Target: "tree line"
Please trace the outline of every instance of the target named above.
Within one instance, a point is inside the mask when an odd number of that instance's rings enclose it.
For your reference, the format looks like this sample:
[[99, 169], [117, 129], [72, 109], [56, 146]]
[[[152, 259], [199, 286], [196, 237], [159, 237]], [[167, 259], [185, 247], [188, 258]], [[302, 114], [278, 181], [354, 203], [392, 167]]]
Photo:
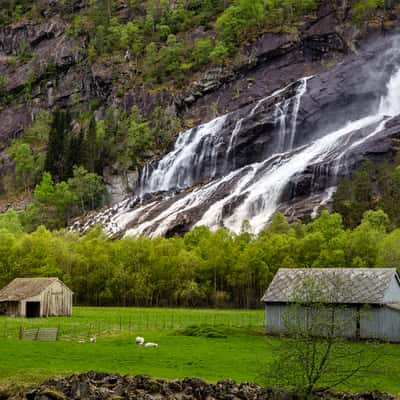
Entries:
[[106, 238], [99, 227], [82, 236], [64, 230], [51, 232], [43, 226], [31, 233], [24, 232], [19, 215], [13, 209], [0, 216], [0, 287], [17, 277], [56, 276], [63, 280], [75, 292], [75, 304], [100, 305], [149, 306], [260, 307], [260, 299], [278, 268], [313, 267], [400, 267], [400, 229], [393, 229], [389, 217], [381, 210], [365, 212], [361, 224], [352, 229], [346, 229], [340, 214], [324, 211], [319, 218], [306, 224], [298, 223], [289, 224], [283, 215], [276, 214], [271, 224], [258, 235], [254, 235], [244, 230], [238, 235], [222, 229], [212, 233], [207, 227], [197, 227], [182, 237], [149, 239], [145, 237], [129, 238], [112, 241]]

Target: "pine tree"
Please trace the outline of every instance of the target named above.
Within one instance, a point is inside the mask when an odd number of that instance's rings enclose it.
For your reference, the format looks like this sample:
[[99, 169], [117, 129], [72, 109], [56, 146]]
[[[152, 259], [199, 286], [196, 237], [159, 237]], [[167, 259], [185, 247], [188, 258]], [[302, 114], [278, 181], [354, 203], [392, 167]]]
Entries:
[[66, 164], [68, 144], [68, 134], [70, 129], [71, 119], [69, 114], [64, 111], [57, 110], [54, 114], [53, 122], [50, 130], [48, 147], [46, 157], [44, 170], [51, 173], [51, 174], [56, 181], [62, 181], [68, 173], [66, 170]]

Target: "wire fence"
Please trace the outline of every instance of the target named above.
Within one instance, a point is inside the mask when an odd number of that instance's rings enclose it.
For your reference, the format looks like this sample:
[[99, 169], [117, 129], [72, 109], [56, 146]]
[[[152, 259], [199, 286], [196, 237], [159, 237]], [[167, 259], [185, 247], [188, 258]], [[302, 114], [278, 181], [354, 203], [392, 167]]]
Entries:
[[162, 309], [102, 309], [88, 308], [80, 307], [72, 318], [60, 317], [29, 319], [4, 317], [0, 317], [0, 338], [18, 338], [21, 329], [28, 329], [50, 327], [59, 328], [59, 338], [63, 340], [89, 338], [93, 336], [102, 336], [121, 333], [155, 330], [173, 331], [195, 325], [222, 326], [240, 328], [261, 328], [264, 322], [262, 310], [220, 310]]

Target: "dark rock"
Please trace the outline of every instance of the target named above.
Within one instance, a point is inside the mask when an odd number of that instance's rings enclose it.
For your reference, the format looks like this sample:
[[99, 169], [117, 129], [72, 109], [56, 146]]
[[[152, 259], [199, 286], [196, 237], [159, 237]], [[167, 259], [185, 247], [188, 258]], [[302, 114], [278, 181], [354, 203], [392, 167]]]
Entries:
[[[21, 398], [29, 400], [52, 400], [75, 399], [117, 400], [122, 399], [149, 400], [172, 399], [191, 400], [233, 400], [237, 399], [246, 400], [299, 400], [300, 396], [293, 392], [287, 392], [280, 389], [264, 388], [252, 383], [243, 383], [239, 385], [230, 380], [221, 381], [216, 384], [210, 384], [195, 378], [186, 378], [182, 380], [166, 381], [162, 380], [154, 381], [147, 377], [139, 376], [133, 377], [127, 376], [99, 374], [90, 371], [90, 373], [52, 380], [46, 382], [21, 394]], [[337, 393], [315, 394], [315, 399], [346, 400], [394, 400], [394, 396], [384, 393], [372, 392], [355, 394]], [[77, 382], [86, 388], [78, 393], [70, 389], [75, 387]], [[112, 382], [117, 385], [118, 391], [111, 391], [107, 386]], [[155, 382], [159, 383], [159, 391], [153, 391]], [[151, 393], [143, 386], [150, 383]], [[6, 394], [4, 400], [12, 399]], [[170, 390], [167, 395], [166, 388]]]
[[32, 118], [30, 111], [27, 107], [23, 106], [19, 106], [21, 107], [10, 108], [0, 111], [0, 151], [4, 149], [11, 140], [18, 138], [27, 127], [31, 124]]

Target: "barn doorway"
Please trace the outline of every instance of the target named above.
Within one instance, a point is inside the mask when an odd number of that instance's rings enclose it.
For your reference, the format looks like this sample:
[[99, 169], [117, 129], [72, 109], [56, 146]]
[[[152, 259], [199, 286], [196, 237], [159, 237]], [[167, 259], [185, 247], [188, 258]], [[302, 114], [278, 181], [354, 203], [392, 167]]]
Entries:
[[26, 305], [26, 317], [29, 318], [36, 318], [40, 317], [40, 302], [27, 302]]

